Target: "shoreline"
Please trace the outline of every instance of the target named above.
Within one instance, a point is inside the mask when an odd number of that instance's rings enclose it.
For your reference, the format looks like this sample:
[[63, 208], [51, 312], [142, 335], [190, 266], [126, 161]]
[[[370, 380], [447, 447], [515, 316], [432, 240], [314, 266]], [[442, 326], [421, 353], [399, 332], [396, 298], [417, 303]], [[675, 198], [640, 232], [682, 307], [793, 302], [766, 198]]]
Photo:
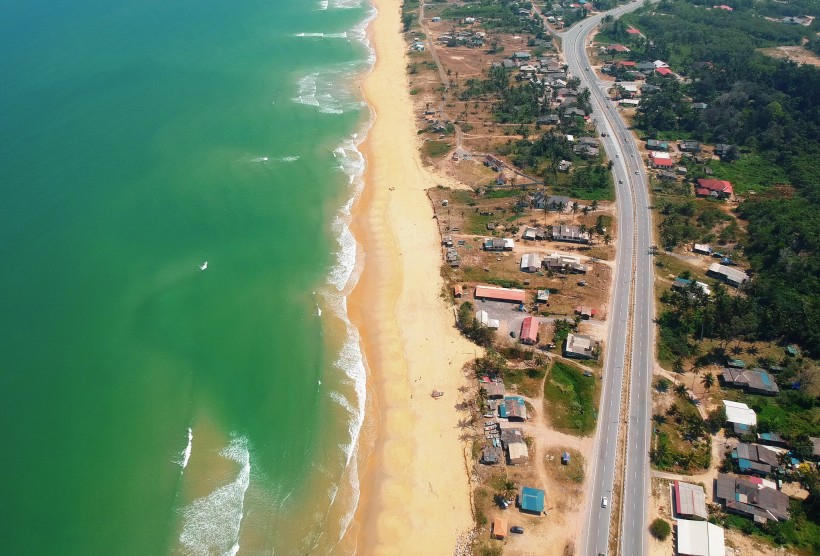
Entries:
[[[363, 191], [353, 207], [350, 228], [365, 255], [364, 269], [348, 299], [349, 318], [359, 331], [369, 379], [365, 426], [369, 434], [359, 436], [360, 503], [341, 544], [357, 553], [402, 554], [419, 551], [418, 541], [421, 537], [436, 554], [454, 548], [458, 535], [472, 528], [469, 479], [457, 426], [459, 415], [454, 406], [459, 398], [458, 388], [467, 382], [460, 369], [475, 353], [474, 347], [454, 329], [452, 312], [439, 297], [443, 284], [440, 274], [440, 238], [426, 190], [435, 184], [432, 175], [422, 166], [405, 69], [405, 45], [400, 30], [400, 4], [382, 0], [371, 1], [378, 13], [367, 28], [367, 36], [376, 54], [375, 64], [362, 83], [362, 92], [373, 113], [370, 129], [360, 147], [366, 161]], [[445, 390], [444, 400], [434, 400], [429, 396], [431, 389]]]

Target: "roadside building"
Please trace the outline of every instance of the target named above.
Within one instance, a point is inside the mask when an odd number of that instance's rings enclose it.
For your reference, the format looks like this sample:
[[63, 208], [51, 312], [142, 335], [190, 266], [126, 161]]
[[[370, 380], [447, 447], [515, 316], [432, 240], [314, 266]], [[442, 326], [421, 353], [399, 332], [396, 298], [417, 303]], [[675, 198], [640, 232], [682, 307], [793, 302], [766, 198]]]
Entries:
[[659, 151], [667, 151], [669, 148], [669, 143], [666, 141], [661, 141], [653, 139], [646, 140], [646, 147], [648, 150]]
[[520, 334], [520, 339], [522, 343], [529, 345], [535, 345], [538, 340], [539, 322], [537, 318], [529, 316], [525, 318], [522, 323]]
[[738, 287], [749, 280], [749, 276], [744, 272], [738, 269], [716, 263], [712, 263], [707, 271], [707, 275], [717, 278], [733, 286]]
[[700, 152], [701, 146], [698, 141], [690, 140], [685, 140], [678, 143], [678, 148], [683, 152], [691, 152], [693, 153]]
[[585, 231], [582, 233], [579, 226], [561, 224], [552, 226], [552, 239], [556, 241], [561, 241], [579, 243], [588, 243], [591, 235]]
[[751, 518], [757, 523], [765, 523], [770, 520], [775, 521], [785, 521], [789, 519], [789, 497], [768, 484], [774, 484], [757, 478], [747, 479], [719, 473], [716, 479], [716, 499], [724, 504], [726, 511]]
[[567, 337], [564, 350], [564, 356], [569, 358], [584, 359], [593, 359], [594, 357], [595, 342], [592, 337], [585, 335], [569, 333]]
[[594, 318], [596, 314], [596, 309], [586, 306], [577, 306], [575, 309], [575, 313], [580, 316], [584, 320], [588, 320]]
[[677, 532], [675, 537], [678, 556], [726, 556], [724, 529], [710, 522], [679, 519], [677, 523]]
[[481, 285], [476, 286], [475, 295], [475, 299], [479, 300], [484, 299], [489, 300], [509, 302], [520, 303], [524, 303], [526, 298], [526, 293], [524, 290], [498, 287], [492, 286]]
[[756, 394], [771, 395], [775, 395], [779, 393], [779, 389], [773, 377], [769, 373], [762, 369], [756, 368], [746, 370], [742, 369], [724, 368], [721, 376], [721, 380], [725, 385], [738, 388], [742, 388], [748, 392]]
[[545, 494], [543, 490], [530, 487], [522, 487], [521, 493], [519, 496], [519, 506], [522, 511], [539, 515], [543, 514], [545, 507]]
[[700, 485], [696, 485], [675, 480], [673, 484], [673, 490], [674, 512], [675, 516], [690, 519], [695, 519], [704, 520], [708, 519], [708, 512], [706, 506], [706, 499], [704, 489]]
[[[676, 278], [672, 285], [672, 289], [685, 289], [692, 284], [692, 280], [687, 279], [678, 277], [680, 278]], [[703, 282], [697, 281], [695, 283], [701, 290], [706, 296], [711, 295], [711, 290], [707, 284]]]
[[558, 253], [553, 253], [542, 259], [542, 264], [544, 268], [552, 271], [576, 273], [582, 274], [587, 272], [587, 266], [581, 263], [580, 257]]
[[454, 298], [462, 298], [463, 294], [463, 288], [461, 284], [457, 284], [453, 286], [453, 292]]

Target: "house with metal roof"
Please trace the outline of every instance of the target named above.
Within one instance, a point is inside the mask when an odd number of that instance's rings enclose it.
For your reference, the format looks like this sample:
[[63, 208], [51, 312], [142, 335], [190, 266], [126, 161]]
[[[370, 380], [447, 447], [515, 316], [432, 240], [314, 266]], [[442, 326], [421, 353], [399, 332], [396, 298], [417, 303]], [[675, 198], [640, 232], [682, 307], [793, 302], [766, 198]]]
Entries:
[[744, 272], [738, 269], [716, 263], [712, 263], [707, 271], [707, 275], [717, 278], [733, 286], [738, 287], [749, 280], [749, 276]]
[[504, 397], [506, 392], [504, 384], [502, 381], [496, 380], [492, 381], [488, 379], [480, 381], [480, 387], [485, 394], [487, 399], [500, 399]]
[[773, 449], [757, 444], [740, 443], [732, 450], [732, 459], [737, 462], [740, 472], [753, 474], [764, 475], [772, 473], [780, 464], [778, 457], [778, 453]]
[[545, 493], [543, 490], [530, 487], [523, 487], [519, 496], [519, 506], [522, 511], [540, 515], [544, 512], [545, 506]]
[[499, 413], [500, 417], [513, 421], [527, 421], [527, 412], [525, 402], [523, 398], [518, 396], [510, 396], [504, 398], [504, 403], [499, 405]]
[[708, 517], [708, 512], [706, 506], [706, 499], [704, 489], [700, 485], [696, 485], [675, 480], [672, 487], [673, 491], [674, 515], [681, 517], [706, 520]]
[[508, 455], [507, 458], [508, 465], [520, 465], [525, 463], [529, 460], [528, 446], [523, 442], [508, 443], [507, 450]]
[[764, 370], [759, 368], [747, 369], [724, 368], [721, 377], [721, 381], [727, 386], [742, 388], [748, 392], [757, 394], [770, 395], [778, 395], [779, 389], [772, 376]]
[[789, 497], [775, 488], [765, 485], [766, 481], [758, 479], [749, 480], [719, 473], [716, 479], [716, 499], [723, 503], [727, 511], [752, 518], [756, 523], [765, 523], [770, 520], [777, 521], [784, 521], [789, 519]]
[[475, 299], [479, 300], [482, 299], [520, 303], [524, 303], [526, 296], [525, 290], [498, 287], [492, 286], [478, 285], [475, 289]]
[[528, 345], [534, 345], [538, 342], [539, 320], [536, 318], [531, 316], [524, 319], [521, 326], [520, 337], [521, 342]]
[[536, 272], [541, 269], [542, 265], [542, 261], [539, 255], [534, 253], [527, 253], [522, 256], [520, 264], [520, 270], [523, 272], [532, 273]]
[[727, 417], [727, 422], [731, 424], [737, 424], [744, 425], [748, 427], [756, 426], [757, 422], [755, 411], [750, 408], [744, 403], [727, 400], [722, 400], [724, 405]]
[[726, 556], [724, 529], [714, 524], [703, 521], [694, 521], [682, 519], [677, 519], [677, 531], [675, 537], [678, 556]]

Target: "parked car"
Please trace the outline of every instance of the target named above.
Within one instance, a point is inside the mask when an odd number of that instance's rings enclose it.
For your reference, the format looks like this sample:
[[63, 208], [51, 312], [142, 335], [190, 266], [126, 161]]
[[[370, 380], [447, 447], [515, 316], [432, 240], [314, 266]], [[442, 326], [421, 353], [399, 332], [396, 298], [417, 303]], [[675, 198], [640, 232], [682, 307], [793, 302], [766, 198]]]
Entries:
[[525, 532], [524, 531], [523, 527], [519, 526], [513, 526], [510, 528], [510, 532], [513, 533], [518, 534], [522, 534]]

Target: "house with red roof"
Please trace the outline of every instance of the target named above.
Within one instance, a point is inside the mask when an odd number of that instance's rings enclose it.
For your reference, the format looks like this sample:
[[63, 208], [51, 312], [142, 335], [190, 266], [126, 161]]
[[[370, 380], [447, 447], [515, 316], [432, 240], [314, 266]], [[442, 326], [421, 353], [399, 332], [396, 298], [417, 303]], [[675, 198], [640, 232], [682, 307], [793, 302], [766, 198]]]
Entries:
[[709, 178], [709, 179], [702, 178], [697, 180], [696, 195], [702, 197], [707, 196], [711, 196], [719, 198], [729, 198], [734, 194], [732, 185], [728, 181]]
[[640, 31], [634, 28], [629, 28], [627, 31], [628, 34], [633, 35], [639, 35], [640, 33]]
[[714, 8], [712, 9], [721, 9], [725, 11], [733, 11], [733, 8], [729, 6], [725, 5], [716, 5], [712, 7]]
[[670, 168], [674, 166], [674, 162], [669, 158], [652, 157], [651, 160], [651, 164], [653, 168]]
[[618, 61], [615, 65], [623, 68], [630, 67], [635, 67], [636, 63], [637, 62], [631, 61]]
[[630, 49], [620, 44], [612, 44], [607, 47], [607, 51], [610, 52], [614, 52], [623, 53], [630, 52]]
[[656, 68], [656, 72], [665, 77], [671, 75], [673, 75], [673, 73], [669, 68], [661, 67], [660, 68]]

